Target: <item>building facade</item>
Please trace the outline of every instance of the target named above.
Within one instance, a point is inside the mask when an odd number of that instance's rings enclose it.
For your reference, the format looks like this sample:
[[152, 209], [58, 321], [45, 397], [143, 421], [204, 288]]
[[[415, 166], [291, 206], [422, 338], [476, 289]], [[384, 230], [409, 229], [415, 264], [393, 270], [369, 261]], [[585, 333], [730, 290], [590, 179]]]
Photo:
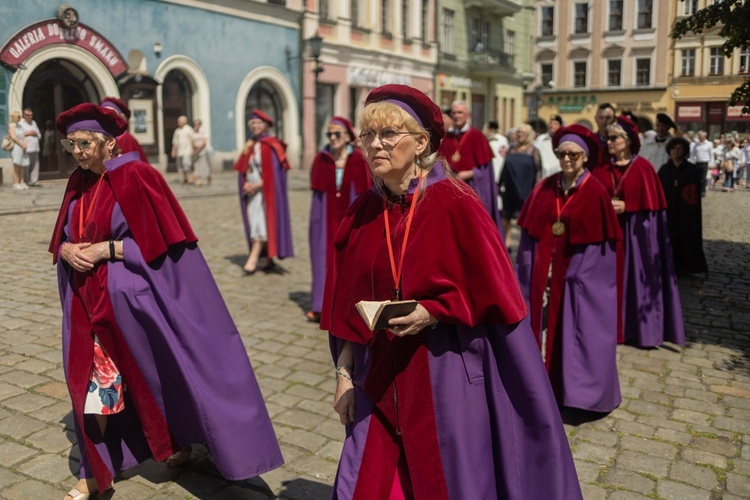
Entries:
[[529, 72], [521, 69], [524, 65], [524, 54], [530, 45], [529, 29], [534, 14], [523, 9], [526, 0], [440, 0], [438, 18], [439, 54], [436, 79], [436, 101], [444, 110], [455, 100], [467, 101], [472, 114], [472, 124], [479, 129], [490, 120], [498, 120], [501, 128], [506, 129], [518, 124], [523, 104], [523, 89]]
[[537, 16], [535, 62], [536, 78], [526, 93], [530, 117], [537, 115], [545, 121], [550, 114], [560, 114], [567, 123], [580, 123], [591, 128], [595, 127], [594, 118], [598, 104], [609, 102], [619, 111], [630, 110], [638, 117], [641, 130], [653, 128], [656, 112], [673, 112], [674, 101], [670, 78], [672, 63], [671, 41], [669, 37], [677, 1], [639, 0], [628, 1], [622, 0], [539, 0], [535, 2]]
[[[395, 83], [409, 85], [421, 90], [430, 97], [434, 98], [434, 70], [437, 59], [437, 50], [435, 40], [435, 0], [307, 0], [303, 29], [303, 44], [300, 51], [303, 67], [302, 73], [303, 87], [302, 110], [304, 151], [302, 164], [309, 166], [318, 150], [327, 142], [324, 133], [331, 116], [346, 116], [354, 125], [370, 90], [382, 85]], [[316, 34], [323, 39], [316, 63], [311, 40]]]
[[[706, 130], [711, 138], [726, 132], [750, 133], [750, 115], [742, 114], [742, 105], [728, 106], [728, 99], [733, 90], [750, 76], [750, 39], [747, 46], [735, 50], [731, 57], [725, 58], [722, 47], [724, 40], [719, 34], [720, 28], [716, 28], [698, 35], [688, 35], [674, 42], [673, 89], [675, 104], [674, 117], [681, 130]], [[705, 7], [708, 0], [687, 0], [677, 4], [677, 19], [688, 16]]]
[[[63, 111], [80, 102], [99, 102], [103, 96], [118, 96], [127, 102], [132, 111], [130, 130], [143, 146], [153, 164], [164, 171], [170, 167], [171, 138], [179, 115], [201, 119], [210, 134], [214, 152], [214, 169], [229, 165], [246, 139], [248, 115], [253, 108], [262, 108], [278, 122], [272, 131], [287, 143], [290, 159], [297, 164], [301, 150], [299, 98], [300, 92], [299, 66], [285, 56], [299, 47], [302, 0], [230, 1], [130, 0], [126, 2], [102, 2], [95, 0], [76, 0], [70, 5], [48, 0], [12, 1], [0, 2], [0, 18], [7, 20], [0, 25], [0, 120], [7, 125], [10, 113], [28, 107], [34, 111], [34, 118], [43, 130]], [[75, 166], [71, 156], [58, 147], [52, 152], [42, 155], [42, 178], [66, 177]], [[8, 155], [3, 153], [0, 166], [11, 167]], [[3, 168], [4, 176], [10, 177], [10, 168]], [[53, 131], [56, 146], [61, 136]]]

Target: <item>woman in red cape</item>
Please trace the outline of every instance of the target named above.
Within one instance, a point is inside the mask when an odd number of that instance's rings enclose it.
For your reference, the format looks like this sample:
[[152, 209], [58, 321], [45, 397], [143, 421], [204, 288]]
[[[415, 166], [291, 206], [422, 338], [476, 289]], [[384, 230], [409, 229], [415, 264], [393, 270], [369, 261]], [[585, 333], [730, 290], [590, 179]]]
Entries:
[[311, 310], [305, 314], [309, 321], [318, 322], [322, 308], [326, 273], [326, 267], [335, 234], [350, 205], [359, 196], [370, 189], [372, 183], [368, 166], [361, 151], [352, 144], [356, 138], [352, 125], [345, 117], [335, 116], [330, 121], [327, 127], [327, 136], [330, 142], [316, 156], [312, 165], [310, 187], [312, 191], [312, 198], [309, 223], [309, 239], [312, 276], [311, 297]]
[[588, 170], [598, 159], [599, 141], [591, 131], [580, 125], [571, 125], [557, 131], [551, 140], [563, 171], [538, 183], [524, 205], [518, 220], [521, 236], [517, 259], [517, 271], [520, 285], [530, 311], [531, 326], [542, 353], [559, 405], [598, 412], [610, 412], [620, 404], [621, 398], [616, 362], [617, 330], [617, 291], [616, 246], [622, 235], [607, 192]]
[[[387, 85], [370, 92], [360, 121], [362, 142], [376, 186], [353, 204], [335, 236], [320, 327], [329, 331], [337, 379], [334, 407], [347, 431], [332, 498], [360, 499], [379, 498], [575, 499], [582, 498], [562, 421], [526, 317], [526, 309], [508, 256], [495, 225], [479, 198], [469, 187], [448, 176], [444, 163], [429, 156], [437, 149], [444, 131], [440, 109], [419, 90], [404, 85]], [[391, 319], [387, 330], [370, 331], [354, 306], [361, 300], [387, 300], [399, 298], [417, 300], [416, 309], [409, 315]]]
[[609, 134], [607, 142], [610, 156], [608, 163], [601, 164], [591, 172], [603, 185], [609, 194], [623, 233], [623, 243], [618, 252], [618, 272], [622, 280], [621, 295], [619, 299], [624, 338], [619, 340], [641, 347], [656, 347], [667, 341], [677, 344], [685, 344], [684, 324], [666, 217], [666, 202], [660, 181], [652, 164], [638, 155], [640, 144], [637, 126], [628, 118], [622, 115], [608, 128]]

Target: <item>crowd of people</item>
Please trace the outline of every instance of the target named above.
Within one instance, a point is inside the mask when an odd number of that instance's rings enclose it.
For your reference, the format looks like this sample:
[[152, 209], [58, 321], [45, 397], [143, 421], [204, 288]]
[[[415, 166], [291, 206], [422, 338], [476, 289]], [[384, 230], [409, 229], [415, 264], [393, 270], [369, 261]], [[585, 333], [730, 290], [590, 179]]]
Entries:
[[[678, 273], [707, 273], [701, 230], [701, 198], [719, 160], [726, 178], [744, 179], [743, 153], [728, 137], [723, 148], [714, 147], [701, 131], [694, 140], [668, 133], [675, 125], [667, 114], [659, 114], [655, 134], [640, 134], [634, 117], [603, 103], [596, 112], [596, 132], [553, 115], [544, 134], [525, 123], [504, 137], [492, 121], [485, 134], [472, 126], [468, 105], [460, 100], [444, 111], [420, 91], [404, 85], [386, 85], [370, 92], [358, 122], [359, 135], [348, 118], [333, 116], [326, 126], [327, 145], [316, 156], [310, 171], [309, 243], [312, 275], [311, 304], [304, 316], [328, 332], [336, 382], [333, 407], [347, 430], [333, 493], [333, 498], [578, 498], [582, 497], [560, 413], [565, 407], [600, 417], [621, 404], [616, 347], [623, 342], [644, 349], [686, 342], [677, 281]], [[49, 248], [57, 265], [63, 317], [63, 360], [81, 456], [80, 480], [67, 497], [80, 500], [110, 488], [116, 473], [151, 457], [177, 467], [190, 460], [192, 443], [205, 443], [223, 476], [242, 480], [283, 464], [270, 420], [242, 342], [177, 200], [127, 130], [128, 108], [119, 98], [107, 97], [98, 105], [85, 103], [58, 115], [56, 127], [79, 166], [70, 178]], [[274, 119], [255, 108], [248, 123], [250, 135], [235, 164], [243, 225], [250, 253], [242, 269], [246, 275], [275, 268], [275, 260], [293, 256], [285, 144], [273, 136]], [[208, 138], [198, 119], [192, 127], [180, 116], [172, 150], [184, 183], [209, 183]], [[385, 329], [372, 331], [357, 309], [361, 301], [399, 302], [411, 311], [389, 318]], [[513, 261], [509, 252], [514, 219], [521, 237]], [[13, 136], [16, 147], [22, 144], [19, 126]]]

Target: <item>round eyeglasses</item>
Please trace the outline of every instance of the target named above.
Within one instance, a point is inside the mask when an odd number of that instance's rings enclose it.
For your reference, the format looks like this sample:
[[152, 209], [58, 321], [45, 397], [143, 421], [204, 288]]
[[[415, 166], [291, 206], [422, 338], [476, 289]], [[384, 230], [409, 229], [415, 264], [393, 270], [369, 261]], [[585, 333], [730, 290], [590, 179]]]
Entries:
[[94, 140], [82, 139], [77, 139], [73, 140], [69, 139], [63, 139], [60, 141], [65, 150], [71, 153], [74, 153], [76, 145], [80, 151], [85, 151], [93, 144]]

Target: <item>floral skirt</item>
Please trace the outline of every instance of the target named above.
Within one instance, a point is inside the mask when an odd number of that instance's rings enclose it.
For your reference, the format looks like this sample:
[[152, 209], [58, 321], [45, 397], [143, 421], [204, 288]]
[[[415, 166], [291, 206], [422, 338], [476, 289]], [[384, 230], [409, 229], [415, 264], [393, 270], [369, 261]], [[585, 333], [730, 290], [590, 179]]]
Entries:
[[95, 414], [106, 415], [118, 413], [124, 410], [123, 384], [121, 374], [110, 357], [102, 348], [97, 339], [95, 339], [93, 363], [84, 410], [84, 414]]

